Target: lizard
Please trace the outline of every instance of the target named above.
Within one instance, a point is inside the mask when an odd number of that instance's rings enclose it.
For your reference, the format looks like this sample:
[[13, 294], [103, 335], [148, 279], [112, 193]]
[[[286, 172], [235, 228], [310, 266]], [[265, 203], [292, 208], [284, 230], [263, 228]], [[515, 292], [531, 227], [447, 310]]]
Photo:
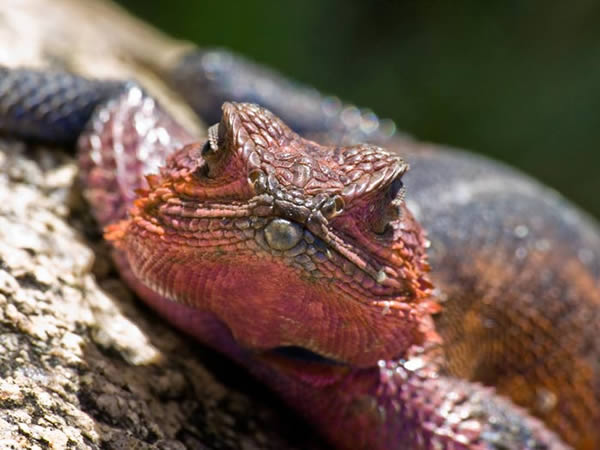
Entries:
[[[331, 114], [328, 99], [295, 85], [273, 73], [242, 58], [215, 51], [191, 50], [166, 75], [199, 113], [209, 117], [216, 105], [228, 98], [256, 100], [283, 115], [299, 129], [316, 133], [319, 138], [335, 142], [355, 143], [362, 140], [379, 143], [410, 162], [411, 170], [404, 176], [409, 194], [407, 202], [428, 235], [428, 254], [438, 301], [443, 301], [443, 313], [434, 315], [436, 329], [445, 344], [446, 369], [453, 375], [493, 385], [501, 392], [541, 417], [577, 448], [597, 448], [599, 440], [596, 425], [600, 419], [599, 398], [600, 376], [599, 340], [594, 331], [600, 323], [598, 306], [600, 302], [599, 283], [600, 276], [598, 226], [596, 222], [550, 190], [513, 169], [470, 153], [418, 143], [398, 136], [391, 138], [375, 126], [372, 132], [365, 124], [373, 120], [368, 110], [362, 117], [353, 106], [339, 107], [337, 114]], [[342, 115], [353, 109], [358, 115], [349, 127]], [[265, 78], [269, 80], [269, 88], [255, 89]], [[290, 110], [285, 105], [291, 103], [299, 107]]]
[[[454, 376], [485, 381], [524, 405], [532, 407], [572, 444], [594, 448], [593, 424], [597, 417], [597, 377], [594, 364], [598, 341], [577, 328], [597, 320], [597, 233], [592, 222], [560, 199], [513, 171], [468, 154], [445, 152], [397, 138], [385, 145], [408, 158], [413, 169], [404, 177], [409, 189], [408, 204], [428, 233], [432, 271], [428, 277], [424, 249], [428, 244], [398, 192], [405, 163], [373, 146], [349, 148], [346, 158], [361, 157], [384, 160], [398, 172], [368, 195], [379, 195], [380, 216], [367, 214], [363, 203], [364, 223], [386, 235], [389, 222], [409, 230], [401, 241], [412, 241], [419, 289], [411, 286], [420, 310], [407, 313], [419, 316], [419, 326], [410, 339], [397, 337], [411, 328], [408, 322], [394, 330], [381, 354], [351, 354], [364, 348], [351, 340], [327, 344], [319, 351], [294, 335], [257, 352], [264, 337], [245, 336], [254, 342], [239, 348], [232, 336], [242, 337], [245, 325], [221, 327], [219, 320], [200, 318], [191, 309], [161, 300], [146, 286], [161, 280], [161, 272], [140, 284], [140, 269], [130, 262], [138, 250], [128, 250], [129, 220], [109, 229], [108, 237], [117, 240], [123, 250], [115, 255], [123, 274], [138, 293], [171, 320], [238, 361], [287, 397], [341, 447], [392, 448], [445, 445], [461, 447], [530, 445], [532, 436], [549, 445], [560, 442], [517, 408], [477, 385], [458, 381]], [[302, 140], [272, 114], [249, 105], [228, 104], [220, 125], [210, 130], [208, 143], [184, 148], [170, 157], [162, 174], [144, 181], [143, 174], [164, 162], [165, 153], [193, 139], [135, 86], [124, 87], [119, 83], [95, 83], [62, 74], [53, 82], [38, 72], [3, 72], [4, 80], [11, 88], [28, 86], [23, 99], [28, 109], [51, 104], [47, 98], [32, 95], [39, 90], [65, 96], [59, 115], [63, 120], [51, 125], [3, 119], [4, 131], [52, 141], [72, 140], [82, 132], [96, 106], [126, 89], [128, 94], [98, 110], [80, 141], [81, 168], [88, 187], [88, 197], [101, 226], [120, 221], [134, 200], [133, 191], [142, 187], [134, 211], [157, 213], [161, 201], [151, 194], [193, 167], [209, 177], [211, 156], [216, 172], [223, 156], [235, 152], [226, 137], [237, 108], [256, 116], [259, 124], [277, 124], [297, 152], [307, 158], [314, 153], [309, 169], [328, 161], [337, 148], [322, 148], [313, 142]], [[418, 424], [391, 412], [400, 406], [376, 402], [397, 397], [399, 387], [412, 388], [419, 385], [415, 395], [429, 393], [429, 388], [444, 395], [446, 408], [424, 407], [418, 399], [420, 415], [432, 409], [442, 416], [434, 433], [427, 434]], [[344, 229], [343, 236], [354, 235], [343, 226], [353, 201], [333, 197], [319, 205]], [[139, 106], [146, 107], [151, 126], [139, 137], [136, 133], [111, 136], [120, 127], [130, 127]], [[295, 213], [289, 212], [268, 231], [263, 225], [264, 239], [290, 239], [279, 234], [296, 231]], [[390, 289], [397, 288], [387, 272], [372, 271], [365, 280]], [[254, 186], [272, 190], [269, 177], [247, 173]], [[566, 316], [560, 336], [567, 341], [561, 346], [546, 323], [557, 323]], [[403, 310], [395, 303], [377, 305], [384, 319]], [[531, 306], [536, 294], [556, 305], [554, 310]], [[309, 396], [320, 397], [307, 387], [316, 387], [329, 408], [304, 400]], [[368, 325], [383, 338], [384, 320]], [[105, 137], [113, 142], [105, 154], [97, 145]], [[444, 344], [445, 362], [438, 362], [437, 341]], [[337, 397], [353, 388], [364, 389], [359, 396]], [[356, 436], [348, 436], [344, 430], [358, 420]], [[419, 334], [427, 345], [398, 350], [419, 341]], [[316, 263], [300, 257], [305, 271]], [[443, 312], [432, 315], [444, 297]], [[39, 79], [33, 88], [21, 80]], [[313, 232], [313, 244], [326, 242]], [[370, 382], [377, 384], [377, 396], [372, 395]], [[342, 279], [351, 268], [344, 266], [339, 274]], [[114, 139], [126, 153], [115, 152]], [[547, 262], [546, 274], [535, 271]], [[282, 154], [277, 145], [267, 153]], [[303, 332], [314, 340], [315, 329]], [[97, 165], [99, 155], [108, 168]], [[259, 100], [266, 104], [280, 96]], [[488, 239], [496, 246], [480, 246]], [[332, 338], [329, 331], [318, 339]], [[340, 246], [332, 258], [343, 254]], [[256, 320], [254, 308], [247, 316]], [[295, 109], [286, 119], [293, 122]], [[549, 355], [538, 356], [542, 347]], [[361, 218], [360, 206], [353, 210]], [[432, 196], [443, 203], [431, 203]], [[271, 278], [280, 276], [279, 267]], [[248, 270], [248, 279], [257, 271]]]

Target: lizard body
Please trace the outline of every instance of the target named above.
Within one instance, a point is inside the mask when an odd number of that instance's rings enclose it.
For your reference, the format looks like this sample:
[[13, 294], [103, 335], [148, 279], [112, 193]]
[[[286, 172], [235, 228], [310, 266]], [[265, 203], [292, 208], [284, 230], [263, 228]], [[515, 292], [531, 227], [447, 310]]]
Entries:
[[[575, 209], [554, 192], [506, 166], [472, 154], [416, 143], [412, 140], [396, 137], [390, 140], [381, 125], [368, 133], [369, 112], [362, 114], [350, 107], [338, 106], [337, 114], [331, 114], [328, 99], [297, 87], [269, 72], [265, 81], [265, 70], [239, 58], [213, 51], [188, 53], [171, 72], [175, 87], [201, 112], [206, 114], [214, 104], [241, 91], [283, 115], [299, 128], [317, 133], [320, 139], [349, 143], [365, 140], [377, 142], [406, 159], [412, 166], [406, 177], [409, 204], [429, 236], [433, 284], [444, 301], [444, 313], [436, 316], [436, 327], [444, 339], [449, 373], [495, 386], [502, 392], [548, 421], [572, 442], [583, 448], [595, 448], [599, 438], [596, 425], [600, 419], [599, 341], [595, 331], [600, 325], [599, 304], [600, 242], [595, 221]], [[356, 115], [349, 122], [343, 118], [350, 110]], [[269, 88], [251, 90], [260, 82]], [[284, 108], [285, 101], [291, 102], [295, 108]], [[354, 129], [348, 129], [348, 123], [354, 123]]]
[[[101, 226], [121, 220], [134, 201], [133, 189], [140, 189], [132, 219], [110, 228], [108, 237], [119, 242], [116, 260], [124, 277], [143, 298], [175, 324], [235, 359], [272, 386], [312, 420], [334, 442], [345, 448], [562, 448], [558, 439], [519, 409], [478, 385], [457, 380], [454, 375], [498, 385], [500, 390], [526, 406], [535, 408], [565, 439], [583, 448], [596, 442], [594, 426], [598, 416], [598, 339], [577, 329], [598, 321], [598, 267], [592, 256], [599, 254], [598, 233], [587, 219], [536, 184], [500, 166], [457, 153], [439, 154], [401, 140], [388, 142], [390, 149], [406, 156], [414, 168], [406, 180], [410, 205], [431, 239], [431, 278], [438, 291], [430, 291], [425, 259], [425, 237], [407, 209], [397, 202], [396, 195], [386, 196], [405, 168], [401, 160], [372, 146], [329, 149], [301, 139], [268, 112], [248, 105], [228, 105], [218, 131], [207, 144], [176, 149], [193, 138], [164, 113], [135, 86], [109, 87], [111, 101], [92, 112], [65, 116], [84, 117], [89, 129], [79, 140], [81, 165], [88, 196]], [[264, 204], [260, 214], [239, 214], [240, 223], [225, 223], [225, 210], [193, 217], [194, 203], [210, 197], [194, 177], [226, 174], [233, 185], [218, 194], [219, 182], [213, 186], [220, 209], [253, 196], [248, 187], [248, 177], [254, 189], [288, 181], [306, 199], [304, 170], [282, 170], [276, 181], [243, 171], [228, 159], [248, 141], [240, 141], [240, 121], [263, 132], [265, 154], [291, 153], [295, 167], [306, 165], [311, 169], [331, 161], [332, 153], [371, 166], [376, 158], [389, 173], [374, 176], [371, 170], [363, 168], [364, 181], [332, 186], [330, 174], [321, 172], [322, 183], [316, 191], [329, 195], [315, 202], [336, 217], [336, 197], [346, 187], [375, 195], [366, 201], [348, 191], [341, 211], [358, 202], [355, 210], [363, 225], [384, 231], [387, 223], [397, 224], [393, 241], [401, 244], [403, 273], [381, 271], [381, 258], [390, 258], [389, 245], [369, 246], [339, 211], [338, 226], [364, 250], [351, 261], [364, 269], [363, 280], [380, 296], [389, 288], [394, 301], [378, 304], [377, 315], [353, 306], [344, 321], [340, 321], [341, 306], [334, 303], [331, 311], [315, 311], [311, 322], [296, 293], [304, 291], [309, 304], [326, 303], [335, 295], [307, 287], [310, 280], [297, 276], [322, 263], [315, 237], [301, 238], [307, 247], [293, 255], [283, 255], [286, 239], [296, 242], [294, 222], [309, 226], [301, 208]], [[52, 140], [68, 140], [82, 133], [78, 124], [67, 138], [34, 133], [45, 128], [38, 123], [11, 122], [4, 117], [3, 131]], [[253, 263], [241, 247], [227, 247], [248, 228], [244, 219], [254, 217], [260, 231], [253, 231], [251, 252], [266, 255]], [[355, 287], [347, 271], [355, 270], [339, 258], [337, 267], [329, 268], [330, 278]], [[435, 315], [437, 333], [430, 316], [438, 310], [432, 292], [445, 299], [443, 313]], [[185, 250], [193, 234], [201, 235], [196, 256]], [[277, 259], [302, 256], [315, 251], [293, 268]], [[272, 216], [285, 219], [280, 229], [266, 230]], [[252, 151], [240, 152], [236, 161], [253, 162]], [[55, 80], [68, 86], [82, 82], [62, 75]], [[395, 201], [401, 209], [400, 219], [386, 209]], [[96, 107], [102, 99], [88, 97], [86, 89], [80, 97]], [[443, 338], [446, 360], [442, 359], [437, 346], [438, 334]], [[167, 162], [159, 177], [142, 177]], [[347, 259], [336, 240], [325, 244]], [[207, 253], [225, 258], [211, 266]], [[538, 295], [556, 308], [539, 307]], [[273, 331], [284, 316], [290, 326]], [[272, 239], [274, 246], [261, 247], [262, 239]], [[172, 240], [162, 238], [168, 223]], [[11, 80], [13, 72], [4, 72], [2, 81]], [[377, 206], [374, 216], [367, 206], [369, 201]], [[340, 322], [350, 323], [336, 335]], [[232, 273], [218, 274], [225, 267], [233, 268]], [[42, 79], [37, 89], [52, 85]], [[278, 309], [282, 299], [289, 299], [284, 309]], [[551, 327], [561, 324], [559, 336]], [[270, 166], [264, 158], [257, 167]], [[296, 317], [289, 313], [298, 304]], [[162, 207], [164, 215], [155, 222]]]

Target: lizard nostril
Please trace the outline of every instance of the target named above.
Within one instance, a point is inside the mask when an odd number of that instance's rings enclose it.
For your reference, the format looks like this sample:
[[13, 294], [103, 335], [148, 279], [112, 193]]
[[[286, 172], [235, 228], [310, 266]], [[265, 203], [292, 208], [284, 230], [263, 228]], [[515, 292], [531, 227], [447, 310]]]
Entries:
[[301, 226], [297, 224], [281, 218], [272, 220], [267, 226], [264, 231], [266, 243], [273, 249], [283, 251], [293, 248], [303, 237], [303, 230]]

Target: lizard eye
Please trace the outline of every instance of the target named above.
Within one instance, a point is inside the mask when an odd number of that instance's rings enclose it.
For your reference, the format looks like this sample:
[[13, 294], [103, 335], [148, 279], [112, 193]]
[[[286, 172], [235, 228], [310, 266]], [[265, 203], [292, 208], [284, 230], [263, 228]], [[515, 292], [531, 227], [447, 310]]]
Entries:
[[283, 251], [291, 249], [299, 243], [303, 236], [303, 229], [297, 224], [284, 219], [275, 219], [266, 226], [264, 231], [266, 242], [273, 249]]
[[257, 195], [264, 194], [267, 190], [267, 178], [265, 174], [260, 170], [255, 170], [249, 174], [248, 179], [254, 190]]
[[322, 205], [321, 210], [323, 214], [327, 219], [331, 219], [336, 216], [340, 214], [343, 210], [344, 206], [344, 201], [342, 197], [337, 195], [329, 199]]

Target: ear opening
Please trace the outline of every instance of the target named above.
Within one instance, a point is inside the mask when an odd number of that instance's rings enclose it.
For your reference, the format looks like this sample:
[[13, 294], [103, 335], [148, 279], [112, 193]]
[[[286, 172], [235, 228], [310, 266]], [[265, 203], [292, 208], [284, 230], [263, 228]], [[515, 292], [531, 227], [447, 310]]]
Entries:
[[209, 127], [207, 131], [207, 140], [202, 148], [201, 155], [205, 163], [204, 166], [203, 174], [209, 178], [217, 178], [226, 170], [232, 155], [235, 151], [239, 144], [238, 140], [238, 136], [241, 123], [235, 112], [231, 110], [231, 104], [227, 103], [223, 105], [223, 113], [220, 122]]

